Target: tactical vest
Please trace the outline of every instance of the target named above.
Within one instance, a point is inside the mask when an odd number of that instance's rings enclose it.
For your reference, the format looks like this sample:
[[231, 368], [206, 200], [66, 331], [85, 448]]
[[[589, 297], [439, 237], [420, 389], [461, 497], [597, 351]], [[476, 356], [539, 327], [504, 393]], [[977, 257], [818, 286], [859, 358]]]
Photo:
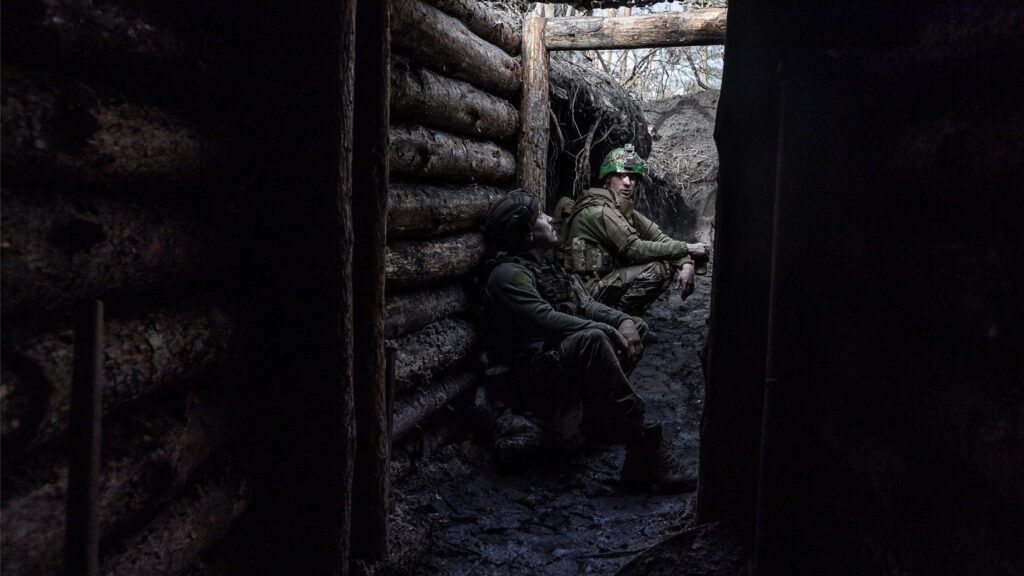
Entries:
[[[572, 273], [585, 275], [592, 274], [604, 274], [611, 271], [614, 267], [614, 261], [611, 253], [601, 245], [587, 241], [580, 237], [576, 237], [570, 242], [561, 246], [559, 252], [559, 258], [566, 269]], [[588, 198], [579, 203], [574, 203], [571, 208], [571, 213], [564, 220], [560, 234], [564, 237], [569, 233], [573, 220], [583, 209], [597, 204]], [[559, 204], [563, 204], [560, 199]]]
[[508, 262], [514, 262], [527, 268], [534, 276], [538, 294], [554, 308], [560, 312], [574, 315], [576, 307], [573, 290], [573, 281], [571, 275], [555, 262], [545, 263], [539, 263], [531, 259], [527, 259], [517, 256], [506, 255], [494, 259], [488, 263], [491, 269], [501, 263]]

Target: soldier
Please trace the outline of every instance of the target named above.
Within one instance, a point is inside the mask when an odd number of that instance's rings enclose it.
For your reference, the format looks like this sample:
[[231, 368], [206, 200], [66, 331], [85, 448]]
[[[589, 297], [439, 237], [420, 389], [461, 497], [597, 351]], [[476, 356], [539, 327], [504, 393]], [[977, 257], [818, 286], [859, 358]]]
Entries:
[[694, 258], [704, 261], [708, 256], [708, 247], [702, 243], [689, 244], [675, 240], [663, 233], [655, 223], [634, 209], [632, 198], [646, 166], [630, 144], [607, 153], [598, 175], [604, 187], [588, 189], [574, 206], [570, 207], [571, 200], [563, 198], [556, 209], [565, 236], [561, 249], [562, 260], [565, 267], [575, 275], [591, 296], [603, 303], [637, 315], [641, 315], [665, 288], [669, 278], [673, 277], [672, 288], [680, 288], [683, 299], [694, 290]]
[[572, 400], [583, 402], [582, 430], [585, 434], [627, 446], [627, 454], [621, 475], [624, 484], [654, 486], [664, 492], [692, 491], [697, 480], [666, 450], [660, 424], [645, 424], [645, 403], [632, 389], [626, 372], [640, 359], [646, 326], [642, 320], [594, 301], [552, 257], [559, 240], [550, 217], [541, 211], [539, 196], [519, 189], [498, 200], [490, 209], [485, 222], [485, 235], [488, 246], [497, 255], [485, 264], [483, 300], [484, 344], [488, 358], [488, 375], [506, 373], [507, 390], [513, 407], [546, 416]]

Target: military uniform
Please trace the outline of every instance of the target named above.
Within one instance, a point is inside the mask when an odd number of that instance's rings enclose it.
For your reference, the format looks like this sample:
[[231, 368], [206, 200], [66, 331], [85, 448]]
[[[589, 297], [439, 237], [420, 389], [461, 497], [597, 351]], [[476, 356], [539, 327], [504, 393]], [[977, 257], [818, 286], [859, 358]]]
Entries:
[[573, 273], [590, 295], [602, 303], [619, 308], [633, 314], [641, 314], [659, 295], [668, 281], [685, 263], [694, 263], [687, 250], [687, 245], [664, 234], [655, 223], [634, 209], [632, 201], [619, 198], [610, 190], [603, 188], [590, 188], [568, 214], [562, 216], [565, 220], [563, 227], [564, 236], [561, 253], [564, 266]]
[[583, 429], [587, 434], [618, 442], [632, 442], [642, 433], [645, 409], [643, 400], [634, 393], [612, 343], [617, 327], [626, 319], [634, 320], [642, 337], [648, 331], [643, 321], [595, 301], [554, 261], [531, 252], [524, 252], [514, 256], [502, 256], [488, 263], [492, 268], [484, 285], [482, 315], [487, 320], [483, 336], [492, 375], [507, 371], [507, 381], [511, 389], [509, 395], [515, 408], [550, 417], [562, 407], [579, 399], [583, 404]]

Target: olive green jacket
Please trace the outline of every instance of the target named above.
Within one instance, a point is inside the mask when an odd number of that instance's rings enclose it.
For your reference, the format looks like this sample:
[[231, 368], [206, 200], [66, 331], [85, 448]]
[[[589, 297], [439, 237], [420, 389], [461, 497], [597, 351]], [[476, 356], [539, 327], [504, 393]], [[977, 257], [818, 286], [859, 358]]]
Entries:
[[551, 259], [528, 252], [500, 260], [488, 275], [483, 293], [482, 320], [484, 324], [484, 343], [492, 362], [505, 362], [533, 355], [543, 350], [552, 348], [567, 336], [582, 330], [596, 328], [612, 337], [621, 322], [632, 317], [625, 313], [597, 302], [578, 286], [569, 274]]
[[653, 221], [634, 210], [632, 201], [620, 199], [612, 191], [602, 188], [589, 188], [576, 204], [567, 224], [562, 242], [563, 253], [568, 253], [574, 239], [580, 238], [590, 244], [602, 247], [612, 255], [612, 268], [617, 268], [659, 260], [667, 260], [676, 270], [684, 264], [693, 262], [684, 243], [673, 239], [664, 233]]

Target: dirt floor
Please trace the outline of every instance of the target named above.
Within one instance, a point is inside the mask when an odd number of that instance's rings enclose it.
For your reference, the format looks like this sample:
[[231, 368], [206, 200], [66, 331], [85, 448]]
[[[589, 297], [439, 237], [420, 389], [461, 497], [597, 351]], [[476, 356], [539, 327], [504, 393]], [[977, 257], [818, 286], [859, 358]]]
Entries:
[[[398, 483], [394, 490], [393, 561], [377, 574], [551, 574], [612, 574], [652, 545], [685, 529], [692, 518], [692, 494], [669, 496], [630, 492], [618, 485], [618, 472], [624, 456], [622, 447], [588, 445], [578, 454], [526, 473], [510, 476], [497, 476], [490, 449], [467, 437], [443, 449]], [[696, 292], [683, 302], [677, 293], [662, 296], [646, 314], [655, 335], [633, 377], [634, 385], [647, 402], [649, 419], [663, 422], [675, 454], [689, 467], [697, 467], [699, 422], [703, 389], [698, 351], [705, 337], [711, 277], [697, 279]]]

